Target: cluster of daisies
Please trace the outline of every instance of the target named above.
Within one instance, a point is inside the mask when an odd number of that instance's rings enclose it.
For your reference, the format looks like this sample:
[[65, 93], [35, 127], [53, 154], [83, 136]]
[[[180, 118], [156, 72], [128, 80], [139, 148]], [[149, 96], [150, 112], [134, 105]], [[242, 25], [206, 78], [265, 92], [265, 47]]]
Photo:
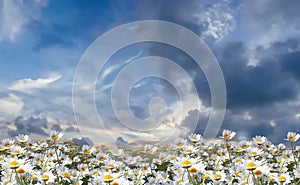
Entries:
[[295, 145], [300, 135], [294, 132], [289, 132], [286, 139], [289, 144], [274, 145], [265, 136], [256, 136], [250, 141], [231, 142], [236, 133], [230, 130], [224, 130], [221, 137], [222, 141], [207, 141], [198, 134], [190, 134], [187, 139], [178, 139], [167, 147], [160, 147], [153, 145], [145, 145], [142, 150], [106, 149], [86, 145], [80, 146], [70, 142], [59, 142], [63, 134], [55, 131], [51, 131], [49, 140], [34, 142], [26, 135], [20, 135], [13, 139], [4, 139], [0, 145], [0, 165], [1, 169], [0, 180], [1, 184], [23, 185], [32, 184], [69, 184], [134, 185], [139, 184], [154, 185], [158, 184], [167, 185], [232, 184], [238, 185], [242, 184], [265, 185], [300, 184], [300, 147]]

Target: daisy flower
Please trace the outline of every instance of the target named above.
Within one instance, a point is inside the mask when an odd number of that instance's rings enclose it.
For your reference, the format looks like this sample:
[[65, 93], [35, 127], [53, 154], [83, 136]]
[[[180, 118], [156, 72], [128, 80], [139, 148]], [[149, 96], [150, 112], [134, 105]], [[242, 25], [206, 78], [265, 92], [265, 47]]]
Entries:
[[14, 140], [9, 139], [5, 139], [2, 141], [2, 145], [7, 149], [8, 149], [12, 146], [14, 145]]
[[53, 172], [46, 172], [42, 173], [39, 177], [39, 180], [44, 183], [47, 184], [45, 183], [49, 184], [47, 183], [53, 183], [55, 180], [55, 176], [51, 173]]
[[17, 141], [21, 143], [26, 143], [28, 141], [29, 137], [28, 135], [20, 134], [17, 136], [16, 137]]
[[251, 147], [251, 142], [244, 140], [243, 140], [239, 142], [239, 147], [241, 150], [245, 150], [249, 149], [250, 145]]
[[95, 149], [95, 148], [88, 145], [83, 145], [82, 148], [82, 152], [84, 155], [88, 155], [92, 153]]
[[175, 148], [181, 148], [185, 146], [186, 146], [186, 142], [187, 142], [185, 139], [179, 138], [175, 140], [174, 145]]
[[111, 154], [116, 157], [118, 157], [123, 155], [123, 149], [113, 148], [115, 149], [110, 150]]
[[285, 173], [281, 173], [283, 174], [278, 175], [276, 179], [276, 181], [280, 184], [284, 184], [282, 185], [289, 184], [290, 184], [291, 181], [289, 180], [291, 179], [289, 175], [290, 174]]
[[107, 173], [103, 175], [103, 182], [108, 183], [106, 184], [111, 184], [111, 182], [113, 182], [115, 178], [113, 174], [109, 173]]
[[158, 148], [155, 146], [148, 144], [147, 143], [144, 147], [144, 152], [148, 154], [152, 154], [156, 152]]
[[202, 136], [199, 134], [192, 134], [188, 136], [189, 140], [194, 143], [196, 143], [200, 141]]
[[246, 170], [253, 171], [259, 167], [261, 163], [259, 161], [251, 160], [246, 160], [244, 163], [244, 165], [246, 169]]
[[183, 158], [180, 160], [180, 164], [182, 168], [186, 168], [187, 169], [191, 167], [192, 167], [193, 164], [195, 164], [195, 159]]
[[300, 137], [300, 135], [298, 133], [294, 132], [288, 132], [287, 134], [287, 138], [284, 140], [287, 140], [291, 142], [293, 142], [297, 141]]
[[224, 140], [229, 140], [233, 138], [236, 134], [236, 132], [230, 130], [224, 129], [226, 130], [223, 130], [221, 138], [226, 139]]
[[50, 139], [53, 139], [51, 140], [56, 141], [60, 139], [63, 135], [63, 133], [61, 132], [55, 131], [51, 131], [50, 134]]
[[219, 184], [221, 182], [225, 181], [226, 175], [224, 172], [225, 171], [217, 171], [213, 173], [212, 174], [210, 178], [214, 181], [215, 184]]
[[253, 140], [257, 145], [261, 145], [264, 144], [267, 138], [264, 136], [255, 136], [253, 139]]

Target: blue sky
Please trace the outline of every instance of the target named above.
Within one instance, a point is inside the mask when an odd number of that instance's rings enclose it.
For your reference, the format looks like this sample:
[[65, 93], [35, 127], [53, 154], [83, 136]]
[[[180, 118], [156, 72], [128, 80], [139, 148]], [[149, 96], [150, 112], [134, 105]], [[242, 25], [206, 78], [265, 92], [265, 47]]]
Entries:
[[[192, 31], [206, 42], [216, 57], [224, 76], [227, 92], [227, 107], [222, 128], [238, 131], [237, 139], [249, 139], [257, 134], [268, 136], [273, 142], [281, 142], [288, 131], [300, 131], [300, 62], [300, 12], [300, 2], [289, 0], [284, 1], [278, 0], [255, 1], [215, 0], [186, 1], [174, 0], [141, 1], [135, 0], [120, 1], [46, 0], [0, 0], [0, 123], [6, 137], [13, 136], [21, 132], [45, 135], [46, 131], [59, 127], [71, 137], [80, 137], [72, 106], [72, 87], [76, 69], [83, 54], [93, 41], [104, 33], [120, 25], [134, 21], [149, 20], [159, 20], [168, 21], [183, 26]], [[182, 136], [191, 131], [189, 123], [199, 115], [199, 120], [195, 132], [202, 134], [208, 119], [211, 105], [211, 96], [208, 83], [201, 69], [197, 69], [194, 61], [182, 51], [164, 44], [150, 43], [142, 43], [129, 46], [117, 52], [100, 72], [95, 94], [97, 110], [107, 129], [114, 139], [120, 136], [132, 142], [140, 142], [146, 138], [154, 141], [171, 127], [177, 126], [183, 131], [175, 136]], [[182, 117], [178, 119], [180, 98], [174, 87], [166, 81], [154, 77], [141, 80], [135, 84], [129, 95], [131, 113], [141, 119], [147, 118], [150, 114], [148, 105], [152, 98], [159, 96], [164, 99], [167, 107], [162, 125], [155, 134], [128, 130], [118, 121], [113, 112], [110, 94], [113, 83], [119, 72], [135, 59], [151, 55], [164, 57], [174, 61], [188, 73], [196, 87], [201, 105], [197, 108], [191, 106], [181, 111]], [[104, 141], [111, 140], [109, 136], [101, 135], [103, 129], [96, 121], [86, 120], [87, 124], [81, 129], [88, 136]], [[183, 89], [190, 85], [183, 79], [176, 79]], [[168, 69], [160, 68], [161, 73], [169, 73]], [[149, 69], [141, 68], [138, 72], [145, 72]], [[84, 108], [88, 117], [89, 107]], [[123, 92], [121, 90], [116, 93], [121, 96]]]

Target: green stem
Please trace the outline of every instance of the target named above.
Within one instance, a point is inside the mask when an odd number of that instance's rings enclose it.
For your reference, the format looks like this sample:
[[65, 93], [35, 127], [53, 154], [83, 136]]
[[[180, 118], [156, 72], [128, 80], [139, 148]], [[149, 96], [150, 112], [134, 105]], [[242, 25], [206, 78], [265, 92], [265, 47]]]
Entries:
[[16, 178], [17, 182], [21, 185], [23, 184], [22, 181], [21, 179], [20, 181], [20, 177], [19, 177], [17, 172], [15, 168], [14, 172], [15, 170]]
[[254, 185], [257, 181], [257, 180], [253, 171], [251, 171], [252, 176], [254, 183]]
[[25, 185], [28, 185], [28, 183], [25, 178], [22, 178], [23, 181]]
[[[61, 166], [61, 162], [59, 158], [58, 151], [58, 147], [55, 142], [54, 140], [55, 155], [56, 153], [57, 163], [55, 165], [59, 164], [57, 165], [60, 167]], [[59, 176], [56, 169], [56, 174], [58, 184], [60, 180], [59, 178]]]
[[193, 185], [197, 185], [197, 183], [196, 183], [191, 175], [189, 170], [187, 169], [189, 168], [186, 169], [188, 173], [188, 176], [190, 180]]
[[298, 163], [294, 149], [294, 147], [291, 141], [291, 146], [293, 155], [294, 161], [296, 164], [296, 168], [298, 168]]
[[235, 165], [233, 163], [231, 156], [231, 154], [228, 142], [226, 139], [226, 146], [229, 156], [230, 164], [233, 165], [233, 166], [235, 170]]

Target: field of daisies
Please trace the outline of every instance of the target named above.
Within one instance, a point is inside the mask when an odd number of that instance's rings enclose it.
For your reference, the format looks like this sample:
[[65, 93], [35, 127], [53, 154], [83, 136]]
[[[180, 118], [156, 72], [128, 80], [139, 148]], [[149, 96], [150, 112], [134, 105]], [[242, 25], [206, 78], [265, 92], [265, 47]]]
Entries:
[[1, 184], [23, 185], [32, 184], [68, 184], [136, 185], [140, 184], [153, 185], [159, 184], [168, 185], [229, 184], [277, 185], [286, 184], [300, 184], [300, 147], [295, 145], [300, 136], [298, 133], [292, 132], [287, 133], [287, 137], [282, 139], [287, 140], [289, 144], [274, 145], [265, 136], [256, 136], [250, 141], [231, 142], [232, 138], [237, 134], [233, 131], [224, 129], [220, 141], [207, 141], [198, 134], [193, 134], [184, 139], [178, 139], [168, 146], [163, 147], [151, 145], [145, 145], [142, 149], [101, 148], [85, 145], [79, 146], [71, 142], [64, 142], [60, 140], [63, 134], [59, 132], [52, 131], [48, 140], [33, 142], [28, 135], [20, 135], [12, 139], [4, 139], [0, 147]]

